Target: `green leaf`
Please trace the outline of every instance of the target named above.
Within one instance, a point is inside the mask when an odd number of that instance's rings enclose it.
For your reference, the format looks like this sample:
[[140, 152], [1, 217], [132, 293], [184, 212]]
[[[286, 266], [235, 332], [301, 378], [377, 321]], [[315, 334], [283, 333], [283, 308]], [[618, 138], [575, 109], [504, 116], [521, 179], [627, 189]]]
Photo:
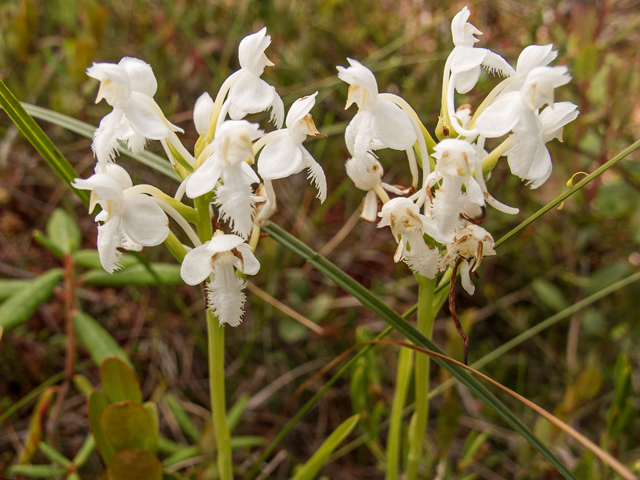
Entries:
[[317, 474], [328, 458], [338, 446], [351, 432], [355, 428], [361, 416], [358, 414], [351, 417], [344, 422], [325, 440], [321, 446], [311, 458], [295, 475], [291, 480], [312, 480]]
[[143, 265], [137, 265], [109, 274], [101, 268], [89, 271], [85, 277], [85, 283], [90, 285], [107, 286], [127, 286], [134, 285], [138, 286], [153, 285], [159, 285], [158, 278], [159, 278], [163, 285], [179, 285], [184, 283], [180, 275], [180, 266], [175, 264], [153, 263], [152, 266], [158, 277], [157, 278]]
[[78, 226], [74, 219], [64, 210], [56, 208], [47, 223], [47, 234], [49, 238], [58, 248], [64, 254], [69, 254], [76, 251], [80, 247], [81, 241], [81, 234]]
[[541, 278], [538, 278], [532, 282], [532, 287], [536, 294], [548, 307], [557, 312], [561, 311], [570, 306], [569, 302], [559, 288], [547, 281]]
[[0, 301], [3, 301], [15, 294], [19, 292], [28, 287], [32, 282], [31, 280], [15, 279], [0, 279]]
[[100, 366], [105, 359], [109, 357], [115, 357], [119, 358], [132, 368], [132, 364], [128, 357], [115, 340], [97, 321], [87, 314], [82, 312], [76, 312], [73, 317], [74, 325], [79, 343], [85, 347], [96, 365]]
[[[25, 111], [34, 117], [62, 127], [68, 130], [81, 135], [89, 139], [93, 138], [96, 127], [90, 124], [51, 110], [24, 102], [20, 103]], [[118, 148], [119, 152], [167, 176], [176, 180], [180, 180], [168, 161], [157, 155], [146, 151], [140, 154], [135, 154], [121, 142]]]
[[113, 446], [117, 454], [118, 450], [127, 447], [131, 447], [143, 450], [151, 450], [155, 451], [157, 448], [157, 430], [152, 416], [142, 404], [130, 401], [126, 401], [112, 404], [106, 408], [100, 421], [100, 426], [105, 436]]
[[59, 269], [52, 269], [26, 284], [23, 289], [15, 293], [0, 306], [0, 326], [7, 330], [12, 328], [28, 320], [37, 309], [53, 295], [54, 289], [62, 278], [62, 271]]
[[[444, 354], [440, 348], [362, 285], [325, 258], [318, 254], [303, 243], [276, 225], [272, 223], [264, 229], [273, 239], [300, 256], [347, 292], [352, 295], [368, 308], [416, 345]], [[457, 366], [438, 359], [433, 360], [448, 371], [498, 414], [519, 433], [551, 463], [565, 477], [571, 479], [575, 478], [570, 471], [545, 445], [541, 443], [521, 421], [481, 384], [467, 372]], [[636, 144], [640, 148], [640, 141]]]
[[68, 161], [51, 141], [42, 129], [26, 111], [7, 87], [0, 79], [0, 105], [5, 111], [21, 132], [42, 156], [67, 187], [73, 190], [80, 199], [87, 205], [89, 204], [89, 192], [84, 190], [76, 190], [71, 186], [71, 182], [78, 177], [78, 174]]
[[64, 253], [55, 242], [52, 241], [51, 238], [41, 231], [36, 229], [32, 233], [33, 238], [42, 246], [51, 252], [56, 258], [61, 259], [64, 255]]
[[109, 400], [105, 394], [97, 390], [93, 390], [89, 395], [88, 400], [88, 413], [91, 430], [95, 439], [96, 444], [103, 459], [107, 465], [110, 463], [111, 459], [115, 452], [115, 450], [110, 442], [105, 435], [100, 424], [100, 421], [104, 412], [109, 406]]
[[9, 468], [10, 475], [23, 475], [36, 478], [48, 478], [59, 477], [65, 475], [67, 471], [65, 468], [54, 467], [49, 465], [14, 465]]
[[163, 475], [162, 466], [156, 456], [150, 450], [139, 450], [130, 447], [126, 447], [116, 452], [109, 467], [108, 476], [108, 480], [162, 480]]
[[142, 402], [142, 395], [139, 384], [132, 369], [128, 366], [120, 359], [112, 356], [103, 361], [100, 368], [101, 380], [105, 393], [111, 403], [129, 401], [135, 402], [141, 404]]
[[169, 394], [164, 396], [164, 398], [166, 403], [173, 415], [181, 430], [189, 437], [196, 442], [199, 438], [201, 433], [186, 412], [182, 408], [176, 398]]

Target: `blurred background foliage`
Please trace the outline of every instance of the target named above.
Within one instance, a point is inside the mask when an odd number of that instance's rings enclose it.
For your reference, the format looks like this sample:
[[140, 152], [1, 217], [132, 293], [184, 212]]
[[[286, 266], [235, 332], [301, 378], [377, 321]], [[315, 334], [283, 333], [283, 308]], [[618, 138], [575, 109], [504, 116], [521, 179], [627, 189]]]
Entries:
[[[359, 2], [340, 0], [210, 0], [80, 0], [0, 1], [0, 75], [18, 98], [96, 124], [110, 109], [104, 104], [93, 104], [98, 84], [83, 73], [92, 62], [116, 62], [123, 56], [135, 56], [151, 63], [159, 83], [155, 98], [171, 120], [185, 129], [184, 142], [191, 149], [197, 138], [191, 119], [194, 101], [204, 90], [214, 95], [224, 79], [237, 68], [238, 40], [266, 25], [273, 41], [266, 54], [276, 65], [262, 76], [278, 89], [287, 106], [300, 96], [320, 91], [313, 114], [317, 127], [329, 137], [308, 142], [307, 147], [327, 172], [330, 196], [321, 206], [303, 176], [277, 183], [280, 210], [273, 220], [318, 250], [402, 313], [416, 302], [417, 286], [405, 264], [393, 265], [391, 234], [356, 219], [362, 196], [345, 175], [344, 127], [356, 110], [343, 111], [348, 87], [337, 79], [335, 65], [345, 65], [348, 57], [358, 59], [375, 71], [380, 89], [404, 96], [432, 132], [438, 120], [443, 65], [452, 47], [449, 22], [465, 3], [410, 0]], [[490, 209], [484, 226], [498, 238], [563, 191], [574, 173], [592, 171], [640, 136], [640, 1], [535, 1], [470, 2], [471, 22], [484, 33], [478, 46], [490, 48], [514, 63], [525, 45], [553, 43], [559, 54], [555, 64], [567, 64], [575, 80], [558, 91], [558, 99], [577, 103], [582, 115], [565, 130], [564, 143], [549, 144], [555, 168], [549, 182], [532, 192], [510, 173], [503, 159], [488, 184], [495, 198], [522, 210], [515, 218]], [[483, 261], [476, 296], [459, 293], [457, 303], [471, 338], [471, 363], [539, 322], [638, 270], [640, 263], [640, 164], [635, 153], [501, 247], [497, 256]], [[490, 376], [561, 417], [630, 466], [640, 459], [639, 389], [640, 285], [633, 284], [578, 312], [518, 346], [484, 369]], [[231, 404], [247, 395], [251, 398], [237, 429], [240, 435], [267, 435], [295, 388], [322, 366], [355, 343], [372, 337], [387, 326], [292, 254], [265, 237], [258, 248], [261, 271], [252, 283], [322, 327], [322, 334], [309, 330], [257, 295], [250, 294], [244, 324], [227, 332], [227, 387]], [[203, 428], [207, 398], [205, 326], [200, 295], [190, 287], [86, 286], [79, 290], [81, 306], [104, 326], [131, 357], [145, 398], [159, 401], [161, 434], [180, 442], [186, 440], [162, 399], [165, 393], [177, 398], [199, 428]], [[96, 225], [2, 113], [0, 117], [0, 271], [4, 278], [30, 278], [60, 265], [54, 256], [33, 240], [32, 229], [43, 228], [55, 207], [67, 209], [79, 222], [83, 248], [95, 248]], [[353, 410], [364, 415], [358, 435], [374, 435], [322, 470], [331, 479], [384, 478], [376, 456], [386, 432], [398, 350], [379, 345], [358, 364], [356, 381], [346, 378], [329, 391], [282, 443], [288, 453], [275, 468], [272, 478], [287, 478]], [[514, 478], [529, 479], [558, 478], [556, 473], [528, 446], [463, 389], [452, 389], [432, 401], [426, 478]], [[64, 368], [63, 299], [54, 297], [26, 323], [5, 334], [0, 347], [0, 413]], [[581, 448], [523, 406], [504, 399], [581, 479], [607, 479], [615, 476]], [[76, 453], [88, 431], [84, 394], [75, 391], [63, 402], [58, 449], [70, 456]], [[83, 177], [91, 175], [94, 164], [89, 140], [51, 125], [42, 126]], [[28, 429], [32, 404], [5, 420], [0, 432], [0, 474], [13, 463]], [[462, 346], [446, 310], [437, 317], [434, 339], [458, 359]], [[389, 183], [408, 185], [410, 176], [400, 153], [383, 151], [380, 155]], [[120, 159], [136, 182], [147, 182], [173, 192], [173, 182], [124, 157]], [[476, 106], [497, 81], [484, 73], [476, 88], [458, 101]], [[103, 469], [95, 452], [80, 476], [92, 479]], [[207, 478], [207, 461], [180, 471], [187, 478]], [[172, 261], [165, 250], [156, 247], [143, 253], [154, 261]], [[98, 385], [98, 368], [85, 363], [83, 373]], [[448, 377], [434, 368], [432, 382], [437, 385]], [[236, 451], [235, 464], [241, 464], [250, 454]], [[90, 358], [81, 348], [80, 361]]]

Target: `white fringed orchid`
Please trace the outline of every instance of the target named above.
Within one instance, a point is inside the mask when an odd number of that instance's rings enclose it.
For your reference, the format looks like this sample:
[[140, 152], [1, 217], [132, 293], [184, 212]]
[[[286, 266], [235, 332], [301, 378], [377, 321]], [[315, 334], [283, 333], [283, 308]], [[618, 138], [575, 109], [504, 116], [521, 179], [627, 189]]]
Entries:
[[[435, 197], [432, 204], [431, 215], [443, 235], [448, 238], [452, 237], [455, 230], [460, 225], [461, 217], [468, 202], [482, 207], [486, 201], [481, 186], [475, 178], [477, 170], [482, 175], [481, 163], [476, 156], [476, 149], [466, 141], [457, 139], [445, 139], [435, 146], [433, 156], [436, 160], [436, 168], [429, 176], [427, 182], [430, 188], [434, 183], [442, 181], [441, 187], [435, 192]], [[465, 191], [461, 190], [464, 185]]]
[[352, 119], [345, 132], [345, 141], [350, 154], [356, 161], [362, 175], [366, 175], [367, 169], [373, 165], [371, 158], [368, 154], [375, 150], [388, 147], [397, 150], [403, 150], [407, 151], [415, 181], [417, 181], [417, 166], [412, 148], [417, 136], [410, 116], [395, 103], [379, 96], [377, 83], [374, 74], [358, 61], [348, 58], [349, 68], [338, 66], [338, 77], [350, 85], [345, 110], [354, 102], [359, 106], [358, 112]]
[[379, 214], [380, 220], [378, 228], [389, 226], [398, 244], [394, 257], [396, 264], [403, 259], [413, 272], [428, 278], [434, 278], [438, 271], [440, 256], [438, 250], [426, 244], [423, 234], [427, 234], [439, 242], [444, 243], [444, 239], [433, 220], [419, 213], [419, 207], [409, 199], [399, 197], [391, 200], [384, 204]]
[[451, 25], [454, 47], [446, 62], [444, 75], [446, 88], [442, 94], [446, 93], [446, 111], [454, 127], [458, 134], [470, 137], [474, 135], [475, 131], [468, 131], [459, 124], [455, 114], [456, 110], [454, 97], [455, 91], [462, 94], [469, 92], [476, 84], [480, 76], [482, 67], [503, 76], [510, 76], [516, 73], [504, 58], [487, 49], [473, 47], [478, 40], [475, 36], [483, 34], [476, 27], [467, 22], [471, 12], [465, 6], [454, 18]]
[[87, 75], [100, 81], [100, 86], [95, 103], [104, 98], [114, 111], [104, 117], [95, 131], [92, 146], [94, 154], [101, 165], [113, 160], [118, 146], [118, 140], [126, 141], [129, 148], [136, 153], [142, 151], [148, 139], [161, 140], [166, 139], [170, 134], [170, 127], [174, 132], [183, 130], [165, 121], [153, 99], [158, 85], [150, 65], [143, 61], [132, 57], [123, 57], [118, 64], [106, 63], [95, 63], [87, 69]]
[[247, 283], [236, 275], [236, 269], [244, 274], [253, 275], [258, 273], [260, 266], [259, 262], [252, 252], [251, 248], [240, 236], [229, 234], [223, 234], [219, 230], [215, 236], [210, 240], [188, 252], [183, 261], [180, 272], [183, 279], [188, 285], [196, 285], [210, 278], [208, 285], [208, 307], [218, 318], [221, 325], [225, 323], [235, 327], [241, 323], [243, 314], [243, 308], [246, 297], [242, 291]]
[[260, 78], [266, 66], [274, 65], [266, 56], [264, 52], [271, 42], [271, 37], [266, 34], [266, 26], [259, 31], [247, 36], [240, 42], [238, 54], [241, 69], [233, 74], [229, 80], [231, 84], [228, 94], [228, 113], [232, 119], [237, 120], [244, 118], [247, 114], [261, 112], [271, 108], [271, 120], [277, 128], [281, 128], [284, 118], [284, 105], [275, 88]]
[[96, 173], [87, 179], [75, 179], [73, 186], [78, 189], [91, 190], [90, 213], [98, 203], [104, 209], [96, 216], [95, 221], [104, 223], [98, 226], [97, 246], [102, 266], [109, 274], [121, 267], [119, 261], [121, 254], [117, 248], [139, 251], [144, 246], [156, 246], [163, 242], [169, 234], [168, 219], [161, 207], [150, 197], [144, 194], [127, 192], [132, 186], [132, 181], [125, 169], [113, 163], [108, 163], [104, 167], [96, 166]]
[[209, 147], [212, 153], [204, 162], [186, 181], [186, 193], [188, 197], [195, 198], [210, 192], [215, 189], [216, 193], [215, 205], [219, 207], [219, 220], [224, 221], [228, 220], [232, 230], [245, 239], [251, 232], [253, 227], [254, 202], [251, 183], [259, 183], [259, 179], [246, 160], [253, 162], [254, 158], [252, 143], [262, 135], [263, 131], [259, 129], [257, 124], [252, 124], [244, 120], [226, 120], [217, 130], [216, 137]]
[[490, 233], [483, 228], [477, 225], [469, 225], [460, 228], [456, 231], [452, 241], [448, 243], [448, 252], [442, 260], [440, 264], [440, 269], [443, 270], [449, 266], [453, 267], [458, 260], [460, 260], [459, 266], [461, 279], [463, 287], [471, 296], [476, 289], [470, 279], [470, 272], [475, 272], [479, 267], [483, 258], [487, 256], [491, 256], [496, 254], [494, 248], [494, 240]]
[[381, 181], [384, 173], [383, 167], [377, 159], [371, 154], [368, 154], [372, 156], [371, 161], [373, 165], [367, 168], [367, 174], [363, 175], [358, 167], [355, 159], [351, 158], [345, 163], [346, 172], [358, 189], [367, 192], [363, 200], [363, 206], [360, 218], [369, 222], [375, 222], [378, 215], [378, 203], [377, 198], [379, 197], [384, 201], [388, 201], [388, 196], [385, 190], [401, 196], [404, 192], [400, 189]]
[[306, 138], [323, 136], [317, 129], [314, 123], [310, 112], [315, 103], [317, 92], [312, 95], [300, 98], [291, 105], [286, 118], [286, 128], [271, 133], [263, 138], [266, 142], [258, 160], [258, 173], [265, 182], [267, 197], [267, 202], [260, 213], [260, 219], [264, 220], [270, 217], [275, 211], [275, 199], [273, 187], [266, 184], [274, 180], [288, 177], [300, 172], [304, 169], [308, 169], [308, 177], [314, 184], [318, 191], [317, 196], [321, 202], [325, 201], [327, 193], [326, 177], [322, 168], [302, 144]]
[[[480, 134], [486, 137], [498, 137], [512, 131], [511, 146], [506, 152], [511, 171], [529, 184], [533, 188], [537, 188], [547, 180], [551, 173], [552, 168], [551, 159], [545, 144], [552, 139], [561, 137], [562, 128], [579, 114], [577, 106], [569, 102], [554, 103], [554, 89], [569, 82], [571, 78], [565, 66], [559, 67], [536, 67], [529, 72], [519, 90], [501, 96], [478, 117], [476, 125]], [[542, 113], [538, 113], [539, 109], [546, 104], [550, 105]]]

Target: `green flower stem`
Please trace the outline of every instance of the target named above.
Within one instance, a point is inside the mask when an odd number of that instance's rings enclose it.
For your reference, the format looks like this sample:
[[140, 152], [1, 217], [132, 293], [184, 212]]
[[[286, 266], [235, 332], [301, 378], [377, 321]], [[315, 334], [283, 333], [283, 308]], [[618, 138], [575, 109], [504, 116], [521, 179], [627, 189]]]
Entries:
[[509, 137], [505, 140], [488, 155], [482, 162], [483, 170], [482, 175], [485, 177], [494, 169], [500, 157], [503, 156], [506, 151], [511, 145]]
[[403, 348], [400, 353], [397, 370], [397, 376], [395, 394], [393, 399], [388, 438], [387, 443], [387, 465], [386, 480], [398, 480], [399, 459], [401, 438], [400, 433], [403, 417], [403, 411], [410, 381], [413, 362], [413, 351], [407, 348]]
[[208, 335], [209, 377], [212, 414], [217, 450], [217, 462], [220, 480], [233, 480], [233, 475], [230, 439], [230, 432], [227, 424], [226, 413], [224, 355], [224, 327], [220, 326], [218, 320], [208, 308], [206, 314]]
[[[416, 480], [419, 463], [423, 455], [423, 448], [429, 413], [429, 392], [430, 358], [425, 355], [417, 355], [415, 362], [415, 368], [416, 410], [411, 421], [409, 433], [409, 446], [408, 463], [406, 480]], [[428, 338], [432, 339], [435, 314], [434, 303], [435, 279], [428, 279], [420, 275], [416, 275], [419, 286], [418, 311], [418, 330]]]
[[[226, 413], [224, 358], [224, 328], [219, 325], [219, 321], [210, 310], [206, 308], [206, 315], [208, 338], [209, 380], [212, 416], [217, 450], [217, 460], [219, 480], [233, 480], [233, 475], [230, 439], [230, 433], [227, 422]], [[202, 243], [211, 239], [213, 233], [209, 211], [210, 195], [204, 195], [195, 199], [194, 203], [199, 215], [197, 223], [198, 234]]]

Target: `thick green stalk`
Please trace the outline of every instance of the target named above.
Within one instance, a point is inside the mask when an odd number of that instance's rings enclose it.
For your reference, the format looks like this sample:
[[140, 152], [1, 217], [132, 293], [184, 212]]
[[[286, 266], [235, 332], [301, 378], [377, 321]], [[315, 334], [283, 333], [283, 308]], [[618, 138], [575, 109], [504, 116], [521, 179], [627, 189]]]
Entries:
[[387, 465], [386, 480], [398, 480], [399, 459], [401, 438], [401, 427], [403, 420], [403, 412], [410, 380], [414, 355], [412, 350], [404, 347], [400, 352], [397, 370], [397, 377], [390, 421], [390, 425], [387, 443]]
[[[427, 355], [417, 355], [415, 362], [415, 368], [416, 410], [411, 421], [409, 433], [409, 448], [407, 472], [406, 480], [415, 480], [417, 475], [418, 467], [423, 454], [424, 438], [426, 433], [429, 411], [429, 390], [430, 360]], [[416, 275], [419, 286], [418, 311], [418, 330], [428, 338], [432, 339], [435, 313], [434, 304], [435, 279], [428, 279], [420, 275]]]
[[227, 423], [226, 416], [225, 382], [224, 361], [224, 327], [220, 326], [218, 320], [208, 308], [206, 314], [208, 335], [209, 379], [212, 414], [217, 450], [217, 462], [220, 480], [233, 480], [232, 460], [231, 456], [230, 433]]
[[[220, 326], [218, 320], [210, 310], [206, 308], [206, 315], [208, 339], [209, 380], [212, 416], [217, 450], [217, 462], [220, 480], [233, 480], [232, 458], [231, 454], [230, 435], [226, 417], [226, 403], [224, 361], [224, 327]], [[212, 227], [209, 212], [210, 195], [205, 195], [195, 199], [194, 203], [198, 212], [199, 218], [197, 225], [199, 238], [204, 243], [212, 238]]]

